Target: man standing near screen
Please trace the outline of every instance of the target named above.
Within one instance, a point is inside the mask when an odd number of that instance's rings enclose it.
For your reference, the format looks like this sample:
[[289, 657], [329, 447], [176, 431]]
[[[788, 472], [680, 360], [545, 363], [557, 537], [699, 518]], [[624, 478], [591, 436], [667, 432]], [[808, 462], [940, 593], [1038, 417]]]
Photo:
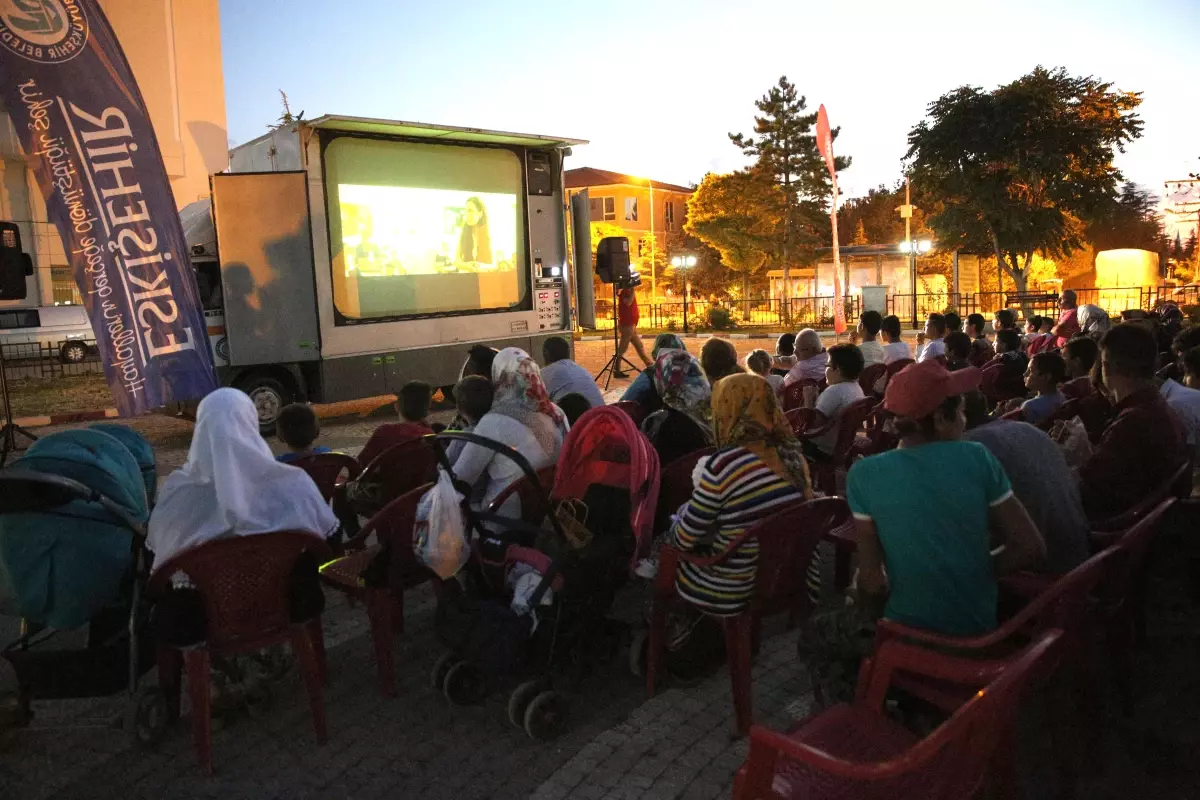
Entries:
[[[637, 330], [640, 314], [634, 288], [625, 288], [618, 291], [618, 300], [617, 321], [619, 333], [618, 357], [616, 363], [618, 367], [628, 348], [631, 343], [639, 356], [647, 367], [653, 363], [646, 352]], [[614, 369], [613, 375], [618, 378], [628, 377], [628, 373]]]

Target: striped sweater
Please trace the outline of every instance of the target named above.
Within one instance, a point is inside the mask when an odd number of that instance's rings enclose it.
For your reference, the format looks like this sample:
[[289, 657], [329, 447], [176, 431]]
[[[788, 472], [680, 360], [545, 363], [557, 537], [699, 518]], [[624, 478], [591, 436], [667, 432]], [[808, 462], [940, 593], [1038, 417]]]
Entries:
[[[669, 544], [677, 549], [702, 555], [714, 555], [727, 549], [731, 541], [758, 522], [803, 496], [800, 491], [769, 468], [757, 455], [741, 446], [721, 451], [710, 457], [702, 472], [700, 482], [669, 535]], [[708, 567], [680, 563], [676, 587], [682, 597], [710, 614], [726, 616], [741, 613], [753, 593], [759, 549], [757, 540], [745, 540], [723, 563]]]

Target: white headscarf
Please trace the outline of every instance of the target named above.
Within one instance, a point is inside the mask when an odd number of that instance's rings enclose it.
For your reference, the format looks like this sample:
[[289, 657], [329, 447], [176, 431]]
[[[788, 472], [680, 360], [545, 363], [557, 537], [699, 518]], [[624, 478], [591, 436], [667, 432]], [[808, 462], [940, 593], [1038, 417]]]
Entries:
[[310, 531], [319, 537], [330, 534], [338, 522], [308, 475], [302, 469], [277, 462], [259, 432], [257, 414], [254, 404], [246, 394], [233, 388], [221, 388], [206, 396], [199, 405], [195, 427], [186, 463], [165, 480], [149, 520], [147, 545], [154, 554], [156, 569], [179, 552], [213, 539], [287, 530]]

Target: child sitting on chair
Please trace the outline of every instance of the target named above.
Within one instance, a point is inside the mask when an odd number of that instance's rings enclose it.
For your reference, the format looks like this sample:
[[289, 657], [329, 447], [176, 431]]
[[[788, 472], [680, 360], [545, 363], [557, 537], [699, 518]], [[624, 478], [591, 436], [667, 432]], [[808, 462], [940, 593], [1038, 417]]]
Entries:
[[[827, 389], [820, 394], [816, 404], [815, 427], [837, 419], [844, 409], [856, 401], [865, 398], [858, 379], [864, 367], [864, 357], [856, 345], [845, 343], [829, 347], [826, 373]], [[811, 439], [802, 440], [806, 456], [818, 458], [828, 458], [837, 444], [838, 432], [836, 424], [827, 432]]]
[[320, 433], [319, 424], [314, 412], [308, 404], [294, 403], [286, 406], [280, 411], [277, 421], [277, 436], [289, 450], [277, 456], [276, 461], [284, 463], [292, 463], [302, 458], [312, 455], [332, 452], [331, 448], [314, 444]]
[[747, 356], [746, 365], [753, 373], [761, 376], [766, 379], [777, 396], [782, 394], [784, 383], [784, 376], [772, 373], [772, 359], [766, 350], [756, 349]]

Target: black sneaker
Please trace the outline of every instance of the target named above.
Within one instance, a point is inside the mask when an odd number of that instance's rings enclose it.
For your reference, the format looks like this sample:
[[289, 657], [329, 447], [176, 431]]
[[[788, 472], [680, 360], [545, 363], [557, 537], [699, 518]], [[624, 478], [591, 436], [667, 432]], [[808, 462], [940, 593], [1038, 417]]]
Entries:
[[616, 378], [623, 379], [630, 377], [627, 372], [618, 370], [614, 370], [611, 375]]

